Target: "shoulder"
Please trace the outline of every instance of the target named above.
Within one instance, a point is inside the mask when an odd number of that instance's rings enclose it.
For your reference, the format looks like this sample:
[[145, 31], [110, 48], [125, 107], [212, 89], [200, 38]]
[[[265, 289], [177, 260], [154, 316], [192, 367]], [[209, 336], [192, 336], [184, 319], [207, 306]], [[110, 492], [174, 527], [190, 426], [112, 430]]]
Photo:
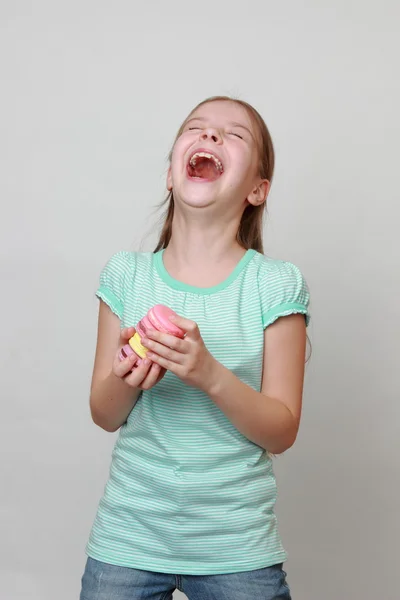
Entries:
[[298, 266], [290, 262], [270, 257], [257, 252], [254, 259], [257, 266], [257, 278], [259, 282], [276, 282], [284, 285], [295, 281], [304, 279], [303, 275]]
[[111, 256], [101, 271], [99, 286], [96, 295], [101, 299], [108, 304], [114, 313], [121, 318], [124, 308], [126, 298], [129, 294], [132, 286], [137, 284], [137, 279], [140, 273], [145, 273], [148, 269], [151, 253], [144, 253], [121, 250]]
[[308, 308], [309, 304], [309, 289], [304, 276], [298, 266], [290, 262], [273, 258], [258, 253], [255, 257], [255, 262], [257, 266], [257, 283], [262, 305], [264, 326], [269, 325], [281, 316], [292, 314], [298, 312], [306, 315], [306, 320], [308, 324], [309, 318]]
[[148, 274], [151, 269], [153, 257], [153, 253], [149, 252], [140, 252], [121, 250], [111, 256], [103, 268], [100, 274], [100, 284], [105, 286], [110, 285], [117, 285], [124, 288], [134, 282], [136, 283]]
[[120, 250], [112, 255], [107, 262], [103, 270], [105, 269], [109, 271], [118, 272], [125, 272], [128, 270], [133, 268], [136, 264], [136, 253], [123, 250]]
[[111, 256], [105, 266], [103, 271], [113, 272], [115, 274], [134, 274], [139, 269], [146, 269], [152, 261], [153, 252], [141, 252], [121, 250]]

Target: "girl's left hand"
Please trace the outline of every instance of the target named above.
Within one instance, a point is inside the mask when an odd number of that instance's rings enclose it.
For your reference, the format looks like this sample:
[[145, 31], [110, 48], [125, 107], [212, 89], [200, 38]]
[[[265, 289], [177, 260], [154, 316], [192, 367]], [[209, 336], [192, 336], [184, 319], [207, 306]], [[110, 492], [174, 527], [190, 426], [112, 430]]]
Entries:
[[200, 389], [206, 393], [211, 387], [219, 364], [207, 349], [202, 338], [198, 327], [196, 323], [180, 316], [176, 316], [170, 320], [185, 332], [185, 338], [181, 339], [169, 334], [156, 331], [152, 329], [147, 330], [147, 335], [141, 340], [143, 345], [149, 349], [148, 358], [178, 376], [184, 383]]

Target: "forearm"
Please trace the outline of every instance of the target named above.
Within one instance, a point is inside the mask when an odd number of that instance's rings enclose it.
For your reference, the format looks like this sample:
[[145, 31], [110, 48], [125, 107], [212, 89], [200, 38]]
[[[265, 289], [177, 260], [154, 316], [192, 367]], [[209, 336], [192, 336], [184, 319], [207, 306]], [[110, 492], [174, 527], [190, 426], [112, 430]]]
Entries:
[[280, 454], [292, 446], [296, 438], [298, 428], [298, 424], [290, 411], [284, 403], [279, 400], [258, 392], [244, 383], [229, 370], [217, 362], [209, 388], [206, 390], [209, 396], [224, 413], [238, 430], [250, 440], [273, 454]]
[[138, 398], [140, 391], [138, 388], [133, 388], [125, 383], [121, 378], [117, 377], [111, 372], [105, 379], [99, 381], [92, 386], [90, 397], [90, 408], [93, 421], [100, 427], [110, 432], [116, 431], [127, 419]]

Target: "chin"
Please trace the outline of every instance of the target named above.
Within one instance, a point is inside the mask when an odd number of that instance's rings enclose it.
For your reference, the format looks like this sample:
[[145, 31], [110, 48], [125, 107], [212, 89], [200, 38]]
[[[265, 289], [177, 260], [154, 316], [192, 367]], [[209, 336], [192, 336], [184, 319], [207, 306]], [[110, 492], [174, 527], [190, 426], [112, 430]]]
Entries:
[[198, 196], [192, 195], [190, 196], [184, 196], [180, 198], [180, 204], [188, 207], [197, 208], [206, 208], [212, 206], [216, 204], [216, 198], [207, 197], [199, 195]]
[[186, 206], [202, 208], [214, 205], [217, 203], [219, 195], [215, 190], [206, 189], [206, 185], [201, 185], [196, 187], [193, 189], [187, 190], [182, 190], [174, 193], [175, 201], [182, 204]]

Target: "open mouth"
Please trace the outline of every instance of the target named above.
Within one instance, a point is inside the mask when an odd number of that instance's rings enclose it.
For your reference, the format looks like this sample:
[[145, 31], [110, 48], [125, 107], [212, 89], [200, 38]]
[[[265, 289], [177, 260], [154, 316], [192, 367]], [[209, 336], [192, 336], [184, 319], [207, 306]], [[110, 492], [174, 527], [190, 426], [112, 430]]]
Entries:
[[207, 181], [215, 181], [222, 175], [224, 171], [222, 163], [219, 158], [210, 153], [202, 151], [194, 153], [189, 160], [187, 168], [188, 176], [193, 179]]

